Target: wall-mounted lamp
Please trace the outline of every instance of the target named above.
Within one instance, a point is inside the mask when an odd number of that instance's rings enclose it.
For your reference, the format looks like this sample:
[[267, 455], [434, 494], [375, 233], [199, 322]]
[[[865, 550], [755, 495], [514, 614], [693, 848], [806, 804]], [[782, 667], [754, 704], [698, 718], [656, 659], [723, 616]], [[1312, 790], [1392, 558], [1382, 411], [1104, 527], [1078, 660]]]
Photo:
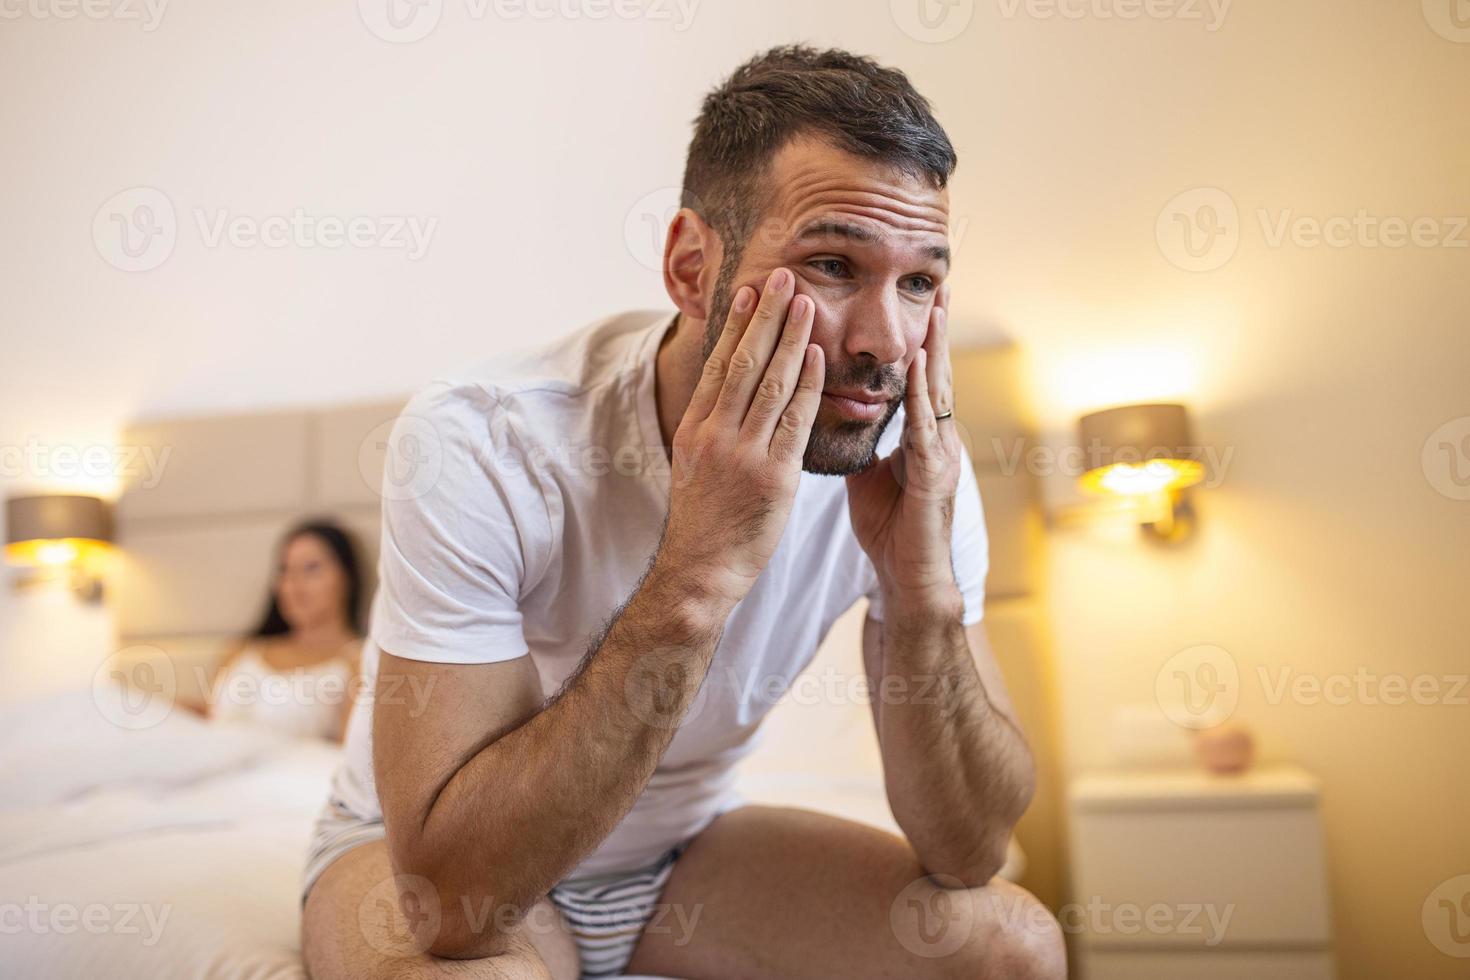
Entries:
[[1187, 535], [1192, 526], [1192, 512], [1182, 491], [1204, 480], [1205, 470], [1200, 458], [1200, 447], [1192, 441], [1188, 414], [1184, 406], [1176, 404], [1142, 404], [1114, 408], [1085, 415], [1079, 421], [1080, 444], [1087, 466], [1078, 483], [1088, 493], [1124, 498], [1132, 503], [1145, 530], [1162, 539], [1177, 540]]
[[9, 563], [36, 569], [57, 569], [70, 571], [72, 589], [81, 597], [94, 601], [101, 596], [101, 577], [96, 567], [98, 560], [109, 550], [113, 537], [112, 513], [108, 503], [96, 497], [76, 495], [37, 495], [10, 498], [6, 502], [6, 534], [5, 557]]

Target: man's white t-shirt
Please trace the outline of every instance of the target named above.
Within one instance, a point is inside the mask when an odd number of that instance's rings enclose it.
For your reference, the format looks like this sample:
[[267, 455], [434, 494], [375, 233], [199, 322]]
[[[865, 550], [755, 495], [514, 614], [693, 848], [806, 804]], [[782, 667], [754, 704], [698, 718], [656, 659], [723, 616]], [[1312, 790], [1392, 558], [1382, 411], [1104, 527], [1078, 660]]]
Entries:
[[[675, 320], [668, 312], [636, 312], [605, 319], [543, 346], [502, 356], [462, 376], [434, 383], [411, 399], [394, 427], [384, 485], [380, 578], [363, 658], [364, 692], [350, 722], [345, 759], [332, 784], [336, 804], [364, 818], [380, 817], [371, 760], [372, 693], [380, 649], [411, 660], [476, 665], [531, 655], [547, 697], [558, 691], [610, 618], [633, 593], [658, 545], [670, 498], [670, 471], [655, 408], [655, 359], [660, 342]], [[870, 599], [870, 616], [883, 617], [876, 574], [851, 529], [844, 478], [803, 473], [787, 525], [769, 564], [729, 618], [703, 687], [640, 797], [625, 818], [571, 876], [579, 877], [646, 866], [741, 800], [732, 785], [734, 765], [752, 748], [759, 723], [813, 656], [832, 623], [864, 595]], [[966, 455], [953, 520], [953, 559], [968, 625], [981, 620], [987, 546], [977, 485]], [[904, 419], [900, 408], [879, 441], [880, 456], [896, 446]]]

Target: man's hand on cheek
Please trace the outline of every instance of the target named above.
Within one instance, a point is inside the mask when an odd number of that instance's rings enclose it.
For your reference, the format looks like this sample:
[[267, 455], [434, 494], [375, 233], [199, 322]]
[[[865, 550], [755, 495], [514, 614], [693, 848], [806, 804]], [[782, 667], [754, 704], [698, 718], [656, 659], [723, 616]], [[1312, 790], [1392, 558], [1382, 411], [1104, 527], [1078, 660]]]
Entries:
[[825, 370], [821, 348], [809, 342], [815, 309], [810, 297], [796, 295], [790, 269], [776, 269], [760, 293], [748, 285], [737, 291], [728, 317], [674, 438], [670, 513], [656, 561], [684, 576], [689, 587], [733, 605], [750, 589], [774, 551], [789, 515], [800, 478], [803, 454], [818, 408]]
[[886, 600], [921, 609], [949, 609], [959, 600], [951, 560], [951, 524], [962, 456], [954, 419], [946, 416], [953, 411], [954, 397], [947, 338], [948, 286], [943, 286], [932, 309], [924, 345], [908, 366], [904, 426], [897, 449], [862, 472], [848, 477], [849, 513], [856, 536], [875, 567]]

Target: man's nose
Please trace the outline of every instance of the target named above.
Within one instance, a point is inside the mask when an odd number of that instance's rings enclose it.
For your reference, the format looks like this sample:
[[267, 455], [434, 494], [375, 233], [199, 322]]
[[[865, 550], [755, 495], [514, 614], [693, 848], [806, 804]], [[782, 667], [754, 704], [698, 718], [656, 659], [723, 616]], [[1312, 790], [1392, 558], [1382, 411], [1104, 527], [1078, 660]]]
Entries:
[[899, 297], [889, 289], [877, 288], [861, 292], [855, 305], [847, 311], [848, 327], [843, 342], [844, 353], [853, 361], [872, 360], [881, 365], [895, 364], [903, 359], [907, 352], [904, 317], [899, 306]]

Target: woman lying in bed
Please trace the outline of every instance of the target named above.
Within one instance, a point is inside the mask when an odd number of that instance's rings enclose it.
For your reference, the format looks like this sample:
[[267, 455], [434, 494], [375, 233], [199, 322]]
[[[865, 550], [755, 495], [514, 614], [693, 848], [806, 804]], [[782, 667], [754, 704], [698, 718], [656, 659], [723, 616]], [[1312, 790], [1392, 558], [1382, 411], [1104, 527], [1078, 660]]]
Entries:
[[362, 640], [360, 625], [362, 584], [354, 541], [342, 528], [327, 522], [308, 522], [291, 529], [281, 544], [277, 569], [262, 623], [251, 635], [236, 642], [217, 669], [204, 715], [220, 721], [263, 725], [292, 734], [342, 740], [355, 693]]

